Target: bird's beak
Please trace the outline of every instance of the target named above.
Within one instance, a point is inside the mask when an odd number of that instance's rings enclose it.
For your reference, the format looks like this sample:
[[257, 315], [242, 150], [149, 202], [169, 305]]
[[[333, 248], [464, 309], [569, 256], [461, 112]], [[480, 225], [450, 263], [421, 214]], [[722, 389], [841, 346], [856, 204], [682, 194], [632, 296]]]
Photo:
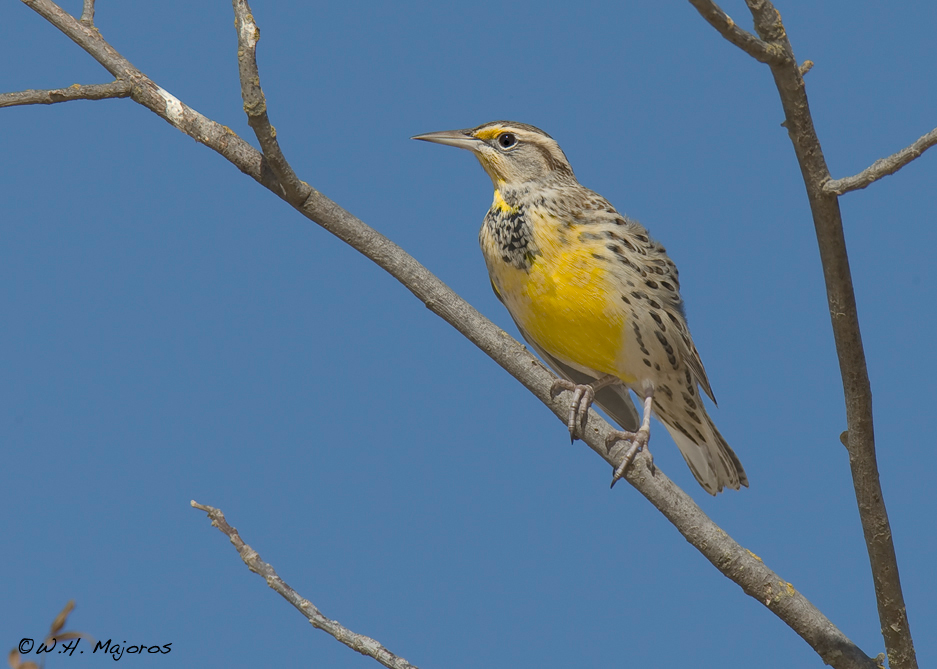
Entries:
[[411, 139], [436, 143], [455, 147], [475, 151], [481, 141], [471, 136], [471, 130], [454, 130], [429, 133], [415, 136], [414, 135]]

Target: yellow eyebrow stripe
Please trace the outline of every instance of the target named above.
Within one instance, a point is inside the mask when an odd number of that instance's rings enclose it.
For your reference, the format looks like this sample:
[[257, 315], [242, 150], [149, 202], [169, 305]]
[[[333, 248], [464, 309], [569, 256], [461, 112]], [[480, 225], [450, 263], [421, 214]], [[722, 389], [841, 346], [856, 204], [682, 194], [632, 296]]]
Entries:
[[485, 140], [492, 139], [496, 137], [504, 131], [504, 128], [501, 126], [494, 126], [496, 127], [486, 128], [474, 134], [477, 139]]

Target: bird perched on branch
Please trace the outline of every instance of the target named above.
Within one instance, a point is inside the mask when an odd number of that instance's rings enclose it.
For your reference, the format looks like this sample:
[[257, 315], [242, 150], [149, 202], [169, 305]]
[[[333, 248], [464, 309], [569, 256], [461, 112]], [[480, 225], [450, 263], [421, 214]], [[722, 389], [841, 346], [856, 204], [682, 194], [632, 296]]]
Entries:
[[[627, 451], [611, 482], [621, 478], [637, 452], [648, 445], [651, 412], [666, 426], [698, 482], [711, 494], [749, 484], [743, 467], [706, 412], [699, 387], [715, 402], [704, 368], [688, 331], [676, 266], [640, 224], [618, 213], [605, 198], [579, 184], [562, 149], [549, 135], [533, 126], [500, 120], [470, 129], [423, 134], [412, 138], [471, 150], [494, 183], [494, 199], [480, 232], [480, 241], [494, 292], [509, 311], [524, 338], [562, 378], [554, 382], [553, 393], [566, 389], [574, 393], [567, 427], [573, 440], [584, 431], [590, 404], [595, 401], [626, 431], [613, 433], [608, 442], [609, 449], [621, 440], [627, 442]], [[627, 389], [633, 391], [644, 404], [640, 423]]]

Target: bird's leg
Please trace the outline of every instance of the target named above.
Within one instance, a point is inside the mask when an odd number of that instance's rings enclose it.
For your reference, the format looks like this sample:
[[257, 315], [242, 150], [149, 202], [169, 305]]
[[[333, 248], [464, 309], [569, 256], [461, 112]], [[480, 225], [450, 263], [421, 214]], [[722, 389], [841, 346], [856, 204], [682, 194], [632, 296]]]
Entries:
[[[653, 401], [653, 393], [649, 392], [645, 398], [642, 422], [641, 426], [637, 432], [616, 431], [611, 433], [606, 439], [606, 448], [609, 453], [616, 442], [626, 440], [631, 442], [621, 462], [614, 472], [611, 487], [613, 487], [617, 481], [623, 477], [637, 453], [648, 445], [650, 434], [650, 419]], [[650, 464], [653, 468], [653, 458]]]
[[574, 393], [568, 419], [568, 428], [572, 443], [585, 427], [589, 408], [594, 400], [595, 392], [614, 383], [619, 382], [619, 377], [609, 374], [588, 384], [579, 384], [563, 379], [556, 379], [551, 388], [551, 397], [555, 397], [561, 390], [568, 390]]

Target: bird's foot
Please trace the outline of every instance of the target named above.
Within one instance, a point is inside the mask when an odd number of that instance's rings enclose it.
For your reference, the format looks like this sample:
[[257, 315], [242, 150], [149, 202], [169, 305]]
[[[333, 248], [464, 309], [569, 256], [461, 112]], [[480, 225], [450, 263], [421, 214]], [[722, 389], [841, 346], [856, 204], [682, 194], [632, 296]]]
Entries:
[[579, 384], [563, 379], [556, 379], [551, 388], [551, 397], [555, 397], [560, 391], [567, 390], [573, 392], [573, 398], [570, 409], [567, 425], [572, 443], [576, 438], [580, 438], [585, 428], [588, 416], [588, 411], [594, 400], [596, 391], [618, 381], [617, 377], [609, 375], [595, 381], [591, 384]]
[[650, 436], [649, 426], [644, 425], [636, 432], [617, 431], [610, 433], [606, 439], [606, 448], [609, 453], [618, 441], [626, 441], [630, 443], [613, 475], [610, 487], [614, 486], [625, 474], [638, 452], [644, 449], [650, 458], [649, 465], [653, 471], [653, 458], [647, 448]]
[[589, 408], [594, 400], [595, 392], [592, 385], [578, 384], [562, 379], [556, 379], [551, 388], [551, 397], [555, 397], [559, 393], [566, 389], [574, 393], [570, 408], [567, 425], [572, 443], [580, 434], [585, 427]]

